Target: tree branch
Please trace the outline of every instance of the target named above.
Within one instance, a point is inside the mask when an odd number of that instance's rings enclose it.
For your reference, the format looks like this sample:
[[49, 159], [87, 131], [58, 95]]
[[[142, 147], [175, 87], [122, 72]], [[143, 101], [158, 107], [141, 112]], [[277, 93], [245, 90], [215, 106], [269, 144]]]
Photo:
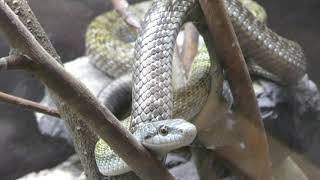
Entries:
[[0, 101], [2, 101], [11, 104], [27, 109], [42, 113], [59, 118], [60, 118], [60, 115], [58, 111], [54, 109], [50, 109], [47, 107], [41, 105], [41, 104], [28, 100], [14, 96], [1, 92], [0, 93]]
[[263, 180], [271, 180], [271, 172], [267, 140], [256, 99], [252, 86], [252, 83], [236, 36], [230, 20], [227, 14], [223, 0], [200, 0], [200, 4], [206, 19], [209, 29], [210, 34], [214, 43], [218, 58], [221, 60], [227, 76], [234, 99], [234, 103], [238, 112], [239, 117], [245, 117], [240, 122], [246, 148], [246, 152], [247, 156], [253, 164], [252, 168], [254, 169], [256, 179]]
[[124, 20], [128, 25], [133, 27], [139, 30], [141, 27], [139, 20], [136, 18], [132, 12], [130, 12], [128, 8], [129, 6], [128, 2], [125, 0], [111, 0], [112, 3], [114, 8], [116, 11]]
[[9, 56], [0, 58], [0, 70], [11, 70], [24, 69], [33, 65], [33, 62], [25, 56], [21, 55], [11, 55]]
[[108, 109], [101, 105], [85, 86], [65, 71], [61, 64], [58, 63], [36, 40], [23, 24], [19, 20], [12, 10], [6, 5], [3, 0], [0, 0], [0, 26], [3, 32], [8, 39], [11, 45], [27, 55], [38, 64], [37, 68], [33, 68], [31, 71], [40, 79], [62, 100], [74, 111], [81, 116], [92, 129], [103, 139], [107, 142], [120, 157], [124, 159], [131, 168], [143, 179], [149, 179], [160, 180], [167, 179], [175, 179], [162, 165], [160, 161], [158, 160], [136, 140], [130, 132], [121, 126], [121, 125]]
[[[48, 92], [55, 103], [60, 114], [69, 130], [72, 137], [75, 149], [80, 158], [82, 165], [84, 169], [85, 173], [89, 179], [101, 179], [101, 175], [96, 165], [94, 157], [94, 151], [95, 143], [98, 138], [96, 134], [87, 126], [81, 118], [79, 114], [73, 111], [69, 106], [56, 96], [50, 88], [48, 88]], [[29, 30], [35, 38], [47, 52], [53, 56], [57, 62], [62, 63], [59, 56], [53, 47], [51, 43], [36, 17], [35, 17], [26, 0], [4, 0], [17, 15], [21, 21]], [[10, 54], [21, 55], [21, 50], [17, 49], [19, 47], [15, 47], [13, 42], [10, 42], [12, 47], [10, 49]], [[36, 62], [34, 62], [34, 68], [36, 68]]]

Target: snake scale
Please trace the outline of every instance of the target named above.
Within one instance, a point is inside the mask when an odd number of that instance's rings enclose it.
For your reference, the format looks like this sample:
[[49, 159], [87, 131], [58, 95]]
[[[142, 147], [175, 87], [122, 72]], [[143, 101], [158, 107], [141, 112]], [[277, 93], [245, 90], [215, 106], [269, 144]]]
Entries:
[[[149, 149], [155, 152], [160, 156], [174, 149], [190, 144], [196, 136], [195, 126], [184, 120], [188, 120], [199, 112], [209, 92], [210, 68], [209, 55], [201, 49], [193, 64], [189, 79], [185, 86], [177, 88], [173, 91], [172, 84], [172, 61], [173, 49], [177, 35], [189, 11], [195, 4], [196, 0], [155, 0], [146, 14], [142, 23], [142, 27], [137, 38], [135, 30], [128, 27], [114, 14], [108, 13], [99, 16], [90, 24], [86, 36], [87, 53], [91, 59], [91, 63], [101, 70], [114, 77], [122, 77], [110, 84], [109, 90], [103, 94], [103, 99], [112, 99], [114, 92], [118, 92], [122, 89], [132, 89], [132, 115], [121, 123], [131, 131], [138, 140]], [[305, 74], [306, 66], [305, 57], [301, 48], [298, 44], [282, 37], [270, 30], [261, 20], [256, 20], [255, 11], [251, 11], [249, 6], [236, 0], [224, 0], [245, 57], [252, 68], [253, 73], [278, 81], [284, 84], [291, 84], [296, 82]], [[128, 172], [130, 169], [122, 159], [116, 155], [104, 141], [100, 139], [97, 143], [95, 153], [97, 165], [101, 173], [107, 176], [114, 176]], [[145, 6], [136, 6], [132, 11], [137, 14], [145, 11]], [[111, 110], [122, 104], [115, 102], [109, 104]], [[124, 75], [130, 72], [131, 64], [133, 64], [133, 75]], [[182, 119], [171, 119], [176, 116]], [[124, 90], [128, 94], [131, 90]], [[135, 42], [135, 48], [132, 47]]]

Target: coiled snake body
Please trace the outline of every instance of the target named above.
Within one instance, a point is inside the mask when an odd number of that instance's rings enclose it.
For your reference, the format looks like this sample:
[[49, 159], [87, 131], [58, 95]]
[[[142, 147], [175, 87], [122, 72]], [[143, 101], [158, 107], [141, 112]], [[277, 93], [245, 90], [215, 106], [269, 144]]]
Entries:
[[[208, 94], [210, 85], [210, 68], [209, 55], [201, 50], [192, 67], [190, 78], [187, 84], [173, 91], [171, 82], [172, 74], [172, 55], [176, 37], [187, 13], [195, 3], [195, 0], [155, 0], [146, 14], [134, 49], [135, 59], [133, 66], [133, 82], [132, 115], [121, 123], [130, 130], [143, 145], [160, 155], [164, 154], [174, 149], [190, 144], [196, 136], [196, 130], [193, 124], [181, 119], [172, 119], [172, 115], [188, 120], [198, 113]], [[278, 80], [285, 84], [297, 82], [305, 73], [305, 60], [304, 55], [299, 45], [278, 35], [267, 28], [265, 24], [259, 21], [237, 0], [225, 0], [226, 6], [237, 34], [241, 47], [246, 58], [265, 69], [261, 71], [255, 67], [253, 71], [265, 77]], [[89, 27], [86, 37], [87, 53], [91, 56], [92, 62], [95, 66], [113, 76], [118, 77], [130, 71], [130, 64], [134, 61], [130, 57], [133, 52], [132, 45], [136, 38], [134, 30], [129, 28], [122, 28], [126, 26], [113, 14], [105, 14], [96, 18]], [[120, 175], [131, 170], [122, 159], [117, 156], [103, 140], [99, 140], [96, 145], [95, 155], [97, 164], [101, 173], [108, 176]], [[119, 80], [123, 86], [130, 87], [130, 76], [126, 75]], [[133, 9], [134, 13], [143, 12], [146, 7], [138, 6]], [[113, 86], [114, 90], [119, 89], [120, 86]], [[118, 38], [113, 38], [116, 33]], [[107, 94], [108, 98], [112, 93]]]

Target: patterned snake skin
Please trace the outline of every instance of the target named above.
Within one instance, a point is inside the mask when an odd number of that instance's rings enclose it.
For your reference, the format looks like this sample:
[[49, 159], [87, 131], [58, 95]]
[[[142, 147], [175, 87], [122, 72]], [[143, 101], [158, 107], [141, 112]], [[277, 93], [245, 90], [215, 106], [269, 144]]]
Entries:
[[[133, 65], [133, 102], [131, 119], [123, 120], [123, 125], [131, 131], [146, 147], [160, 155], [164, 154], [173, 149], [187, 145], [193, 141], [196, 131], [192, 124], [182, 119], [172, 119], [172, 115], [180, 118], [189, 119], [199, 111], [206, 98], [209, 91], [209, 83], [198, 84], [196, 83], [208, 82], [209, 76], [208, 56], [201, 52], [195, 60], [189, 82], [180, 89], [173, 91], [172, 84], [172, 59], [173, 49], [177, 35], [186, 15], [195, 2], [194, 0], [158, 0], [153, 2], [152, 6], [148, 11], [142, 24], [142, 29], [136, 42], [134, 52], [136, 60]], [[237, 0], [225, 0], [226, 6], [234, 27], [244, 54], [249, 63], [258, 74], [271, 79], [277, 79], [285, 84], [296, 83], [305, 73], [306, 65], [304, 55], [299, 45], [278, 35], [267, 28], [265, 24], [258, 20]], [[98, 17], [90, 26], [86, 37], [88, 54], [92, 57], [92, 62], [95, 66], [111, 75], [117, 77], [126, 73], [130, 67], [130, 58], [124, 52], [132, 53], [131, 48], [136, 36], [133, 29], [128, 31], [112, 22], [104, 23], [110, 19], [106, 15]], [[109, 176], [119, 175], [131, 170], [110, 148], [103, 140], [98, 140], [96, 147], [96, 160], [98, 167], [102, 174]], [[114, 24], [117, 28], [113, 33], [126, 37], [127, 47], [119, 46], [122, 42], [112, 39], [111, 33], [100, 29], [114, 29]], [[119, 56], [123, 57], [117, 62], [110, 60]], [[146, 9], [141, 7], [135, 12], [140, 12]], [[127, 84], [131, 81], [123, 78]], [[207, 61], [203, 60], [202, 56], [206, 56]], [[120, 18], [114, 17], [113, 22]]]
[[[174, 88], [173, 96], [174, 100], [173, 116], [181, 118], [181, 119], [159, 121], [150, 121], [151, 123], [143, 123], [134, 127], [138, 130], [133, 129], [134, 134], [139, 140], [139, 136], [146, 136], [140, 133], [146, 133], [153, 138], [140, 138], [142, 142], [145, 146], [161, 155], [166, 153], [174, 149], [190, 144], [196, 135], [196, 128], [190, 123], [186, 122], [182, 119], [192, 119], [205, 103], [210, 89], [210, 74], [209, 76], [210, 66], [209, 57], [206, 48], [201, 48], [198, 53], [192, 66], [188, 80], [184, 86], [178, 86]], [[123, 103], [128, 103], [127, 94], [132, 92], [132, 81], [131, 74], [127, 74], [117, 79], [101, 91], [98, 99], [105, 104], [112, 112], [117, 114], [121, 110]], [[97, 164], [101, 173], [108, 176], [118, 175], [129, 171], [128, 167], [110, 148], [101, 138], [96, 145], [95, 154]], [[130, 129], [130, 116], [121, 122], [124, 127]], [[162, 136], [160, 131], [161, 127], [165, 128], [166, 132]], [[192, 95], [194, 96], [191, 98], [184, 98]], [[116, 167], [120, 169], [114, 169], [110, 167]], [[192, 104], [196, 104], [196, 106], [189, 106]], [[113, 162], [119, 162], [118, 164], [114, 164]], [[149, 132], [145, 130], [149, 128]]]

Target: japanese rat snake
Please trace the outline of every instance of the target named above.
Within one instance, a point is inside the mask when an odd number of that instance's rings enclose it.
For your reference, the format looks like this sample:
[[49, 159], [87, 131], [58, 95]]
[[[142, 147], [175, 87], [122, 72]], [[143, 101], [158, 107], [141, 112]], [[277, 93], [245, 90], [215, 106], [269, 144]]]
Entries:
[[[196, 136], [196, 129], [194, 125], [187, 121], [193, 117], [199, 112], [207, 97], [210, 87], [210, 58], [204, 47], [201, 49], [194, 61], [186, 84], [175, 88], [172, 87], [172, 57], [177, 35], [189, 12], [197, 1], [194, 0], [155, 0], [147, 12], [142, 23], [142, 27], [137, 38], [135, 30], [125, 25], [115, 12], [109, 12], [99, 16], [90, 24], [86, 35], [86, 43], [87, 53], [90, 57], [92, 64], [112, 77], [120, 77], [102, 91], [100, 99], [103, 99], [111, 110], [116, 109], [122, 103], [117, 103], [115, 94], [130, 93], [132, 88], [132, 115], [122, 122], [144, 146], [156, 153], [160, 156], [174, 149], [190, 144]], [[297, 43], [286, 39], [278, 35], [269, 29], [262, 20], [256, 18], [264, 9], [252, 2], [243, 4], [236, 0], [224, 0], [243, 52], [250, 65], [251, 72], [255, 73], [267, 78], [286, 84], [294, 83], [304, 75], [306, 67], [305, 57], [301, 48]], [[95, 154], [97, 165], [101, 173], [107, 176], [114, 176], [128, 172], [130, 169], [123, 160], [114, 153], [107, 143], [100, 139], [96, 145]], [[141, 17], [146, 8], [146, 4], [140, 4], [130, 8], [134, 13]], [[132, 75], [128, 74], [133, 63]], [[180, 119], [172, 119], [173, 116]]]

